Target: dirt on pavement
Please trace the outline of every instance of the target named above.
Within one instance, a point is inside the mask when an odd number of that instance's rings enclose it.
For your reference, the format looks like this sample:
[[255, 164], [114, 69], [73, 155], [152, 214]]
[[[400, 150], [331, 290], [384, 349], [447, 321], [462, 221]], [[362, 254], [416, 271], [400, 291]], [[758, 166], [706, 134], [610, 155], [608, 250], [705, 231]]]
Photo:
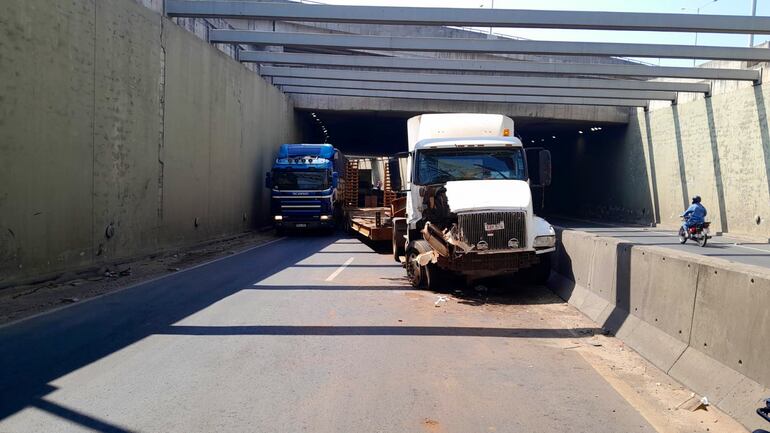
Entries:
[[111, 263], [77, 272], [67, 272], [56, 278], [40, 283], [7, 287], [0, 290], [0, 325], [9, 323], [66, 305], [79, 302], [201, 264], [218, 258], [227, 256], [275, 239], [273, 231], [255, 231], [228, 238], [204, 243], [184, 248], [171, 249], [136, 260]]

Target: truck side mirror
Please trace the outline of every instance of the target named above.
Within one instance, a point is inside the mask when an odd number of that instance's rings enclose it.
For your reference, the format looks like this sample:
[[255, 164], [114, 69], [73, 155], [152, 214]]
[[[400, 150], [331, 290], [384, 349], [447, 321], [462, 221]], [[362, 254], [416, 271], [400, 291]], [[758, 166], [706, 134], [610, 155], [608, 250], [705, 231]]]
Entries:
[[332, 188], [337, 188], [339, 183], [339, 173], [337, 172], [333, 172], [332, 175]]
[[272, 179], [271, 172], [266, 172], [265, 175], [265, 179], [264, 184], [265, 182], [265, 187], [269, 189], [272, 188]]
[[540, 185], [545, 187], [550, 185], [552, 181], [552, 170], [551, 155], [549, 150], [540, 150], [538, 156], [539, 162], [539, 177]]

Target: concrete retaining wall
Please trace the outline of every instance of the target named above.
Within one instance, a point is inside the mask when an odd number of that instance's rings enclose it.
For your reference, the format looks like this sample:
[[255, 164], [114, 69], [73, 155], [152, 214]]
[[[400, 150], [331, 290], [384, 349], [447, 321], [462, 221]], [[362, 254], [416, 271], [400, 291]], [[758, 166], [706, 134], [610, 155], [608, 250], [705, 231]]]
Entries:
[[278, 144], [297, 139], [293, 107], [286, 97], [253, 73], [198, 38], [132, 0], [51, 2], [43, 0], [12, 0], [4, 3], [0, 21], [0, 148], [0, 286], [35, 276], [51, 275], [61, 271], [144, 254], [163, 248], [238, 233], [263, 222], [266, 216], [262, 177]]
[[716, 231], [767, 241], [770, 237], [770, 128], [768, 121], [770, 90], [769, 76], [765, 74], [765, 83], [756, 87], [747, 82], [714, 82], [714, 95], [709, 98], [688, 96], [675, 106], [655, 104], [649, 112], [637, 110], [631, 114], [628, 125], [624, 127], [605, 125], [601, 132], [593, 132], [582, 126], [554, 131], [557, 140], [549, 140], [548, 133], [543, 144], [551, 149], [554, 157], [554, 183], [546, 199], [548, 212], [574, 216], [675, 227], [679, 225], [679, 217], [694, 195], [700, 195], [709, 211], [709, 218]]
[[770, 344], [770, 270], [658, 247], [642, 246], [616, 239], [600, 237], [580, 231], [559, 230], [560, 246], [555, 260], [551, 286], [565, 299], [603, 327], [611, 331], [655, 365], [682, 383], [710, 400], [751, 429], [762, 427], [754, 411], [770, 393]]
[[705, 99], [700, 99], [675, 106], [652, 110], [648, 113], [638, 112], [631, 119], [642, 133], [627, 136], [628, 145], [645, 149], [650, 182], [656, 185], [657, 196], [653, 196], [660, 224], [677, 225], [678, 217], [691, 195], [701, 195], [710, 212], [710, 218], [718, 229], [724, 232], [760, 237], [766, 239], [770, 237], [770, 149], [770, 134], [767, 121], [768, 109], [766, 101], [770, 95], [770, 86], [766, 84], [754, 87], [749, 85]]

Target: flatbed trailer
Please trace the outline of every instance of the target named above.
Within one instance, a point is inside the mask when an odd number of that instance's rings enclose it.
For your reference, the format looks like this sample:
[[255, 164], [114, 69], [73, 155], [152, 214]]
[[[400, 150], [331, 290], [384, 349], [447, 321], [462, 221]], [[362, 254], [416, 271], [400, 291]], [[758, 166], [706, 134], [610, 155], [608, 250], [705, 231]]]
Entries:
[[345, 217], [348, 224], [348, 229], [361, 235], [373, 241], [392, 241], [391, 209], [388, 207], [371, 207], [367, 208], [350, 208], [345, 210]]
[[382, 190], [382, 206], [359, 206], [359, 165], [364, 158], [348, 158], [346, 171], [348, 179], [343, 188], [343, 215], [346, 228], [349, 232], [358, 234], [372, 241], [379, 242], [393, 242], [393, 216], [403, 216], [405, 205], [405, 197], [396, 199], [396, 193], [391, 186], [389, 164], [385, 163], [384, 168]]

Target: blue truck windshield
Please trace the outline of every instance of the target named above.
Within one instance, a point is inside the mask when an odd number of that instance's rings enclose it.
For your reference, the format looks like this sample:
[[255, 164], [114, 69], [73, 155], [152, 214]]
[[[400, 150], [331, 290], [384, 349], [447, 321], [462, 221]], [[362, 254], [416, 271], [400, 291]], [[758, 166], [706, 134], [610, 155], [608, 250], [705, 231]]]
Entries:
[[425, 150], [417, 152], [416, 163], [415, 184], [422, 185], [434, 184], [460, 180], [509, 179], [523, 180], [527, 179], [523, 152], [521, 148], [492, 149], [488, 148], [469, 149], [449, 149]]
[[330, 181], [328, 171], [324, 169], [311, 169], [295, 170], [277, 169], [273, 171], [273, 188], [279, 190], [327, 190], [330, 186]]

